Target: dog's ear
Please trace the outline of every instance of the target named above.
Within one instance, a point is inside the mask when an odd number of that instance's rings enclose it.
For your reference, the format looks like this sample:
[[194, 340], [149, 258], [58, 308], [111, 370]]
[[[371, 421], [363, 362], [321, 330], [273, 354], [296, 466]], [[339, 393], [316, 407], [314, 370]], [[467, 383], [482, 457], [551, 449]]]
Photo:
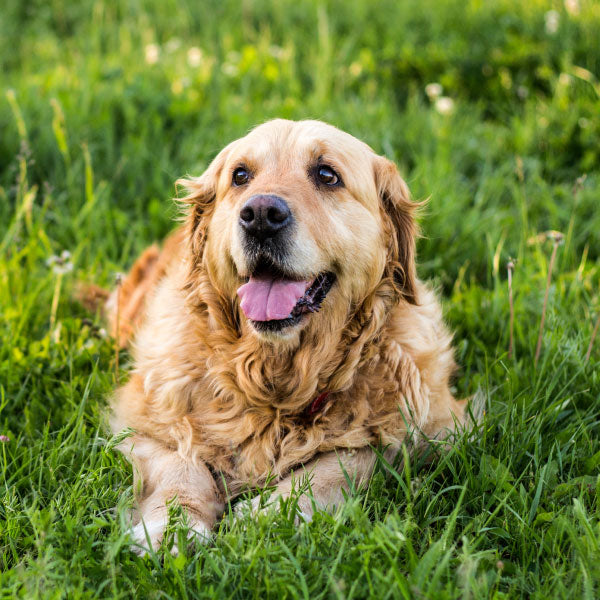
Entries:
[[411, 201], [408, 186], [400, 175], [395, 164], [383, 157], [378, 157], [375, 166], [375, 180], [382, 208], [384, 224], [389, 241], [387, 262], [384, 277], [388, 277], [400, 297], [412, 304], [417, 304], [416, 291], [416, 266], [415, 245], [418, 229], [414, 217], [419, 204]]
[[187, 237], [193, 253], [197, 260], [202, 258], [210, 217], [213, 211], [216, 197], [218, 179], [222, 171], [225, 161], [227, 148], [225, 148], [212, 162], [203, 174], [198, 177], [190, 177], [179, 179], [176, 183], [177, 187], [182, 187], [186, 192], [186, 197], [176, 199], [184, 207]]

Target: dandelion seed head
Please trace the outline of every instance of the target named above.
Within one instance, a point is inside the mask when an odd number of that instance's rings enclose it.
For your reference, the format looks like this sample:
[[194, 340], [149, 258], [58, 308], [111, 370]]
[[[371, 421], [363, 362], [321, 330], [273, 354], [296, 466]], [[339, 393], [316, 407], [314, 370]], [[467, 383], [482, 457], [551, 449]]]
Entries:
[[451, 97], [444, 96], [440, 96], [442, 97], [437, 98], [435, 102], [435, 108], [437, 112], [443, 115], [447, 115], [451, 114], [454, 110], [454, 102]]
[[72, 271], [73, 269], [73, 263], [71, 262], [66, 262], [61, 264], [57, 264], [53, 266], [53, 272], [57, 274], [65, 274]]
[[187, 62], [190, 67], [197, 67], [201, 65], [202, 59], [202, 50], [197, 47], [189, 47], [187, 54]]
[[157, 63], [159, 59], [160, 51], [159, 46], [153, 43], [145, 46], [145, 60], [147, 64], [152, 65]]
[[566, 10], [570, 15], [575, 16], [579, 14], [580, 12], [580, 5], [579, 0], [565, 0], [564, 5]]
[[440, 97], [442, 95], [443, 91], [442, 85], [436, 82], [426, 84], [425, 88], [425, 92], [429, 99], [433, 101]]
[[46, 265], [51, 268], [55, 274], [64, 274], [72, 271], [74, 267], [73, 262], [69, 260], [71, 257], [71, 253], [67, 250], [63, 250], [60, 255], [53, 255], [49, 257], [46, 261]]
[[181, 44], [181, 43], [180, 39], [176, 38], [170, 38], [165, 45], [165, 47], [166, 51], [170, 53], [174, 52], [180, 48]]

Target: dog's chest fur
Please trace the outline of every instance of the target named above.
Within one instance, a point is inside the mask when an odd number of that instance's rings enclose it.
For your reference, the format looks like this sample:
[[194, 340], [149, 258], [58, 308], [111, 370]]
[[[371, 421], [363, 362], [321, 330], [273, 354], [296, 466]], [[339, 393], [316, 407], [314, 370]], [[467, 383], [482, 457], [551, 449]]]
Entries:
[[[317, 336], [306, 335], [301, 345], [292, 351], [275, 353], [267, 345], [258, 343], [253, 336], [241, 335], [234, 323], [213, 325], [214, 315], [227, 313], [217, 296], [204, 292], [196, 309], [191, 309], [178, 281], [167, 278], [159, 288], [149, 308], [148, 320], [153, 327], [141, 329], [136, 339], [136, 369], [128, 386], [127, 400], [116, 402], [116, 424], [127, 424], [188, 456], [193, 456], [222, 473], [233, 488], [244, 483], [262, 483], [271, 476], [280, 477], [296, 466], [302, 465], [318, 453], [333, 450], [399, 442], [405, 434], [408, 420], [420, 425], [427, 416], [429, 391], [413, 358], [392, 336], [370, 336], [368, 344], [361, 343], [361, 336], [387, 322], [388, 312], [377, 308], [384, 300], [375, 297], [367, 315], [353, 320], [351, 326], [345, 329], [332, 321], [330, 331], [323, 331]], [[307, 410], [318, 395], [325, 391], [330, 392], [327, 402], [315, 415], [308, 415]], [[385, 321], [377, 322], [378, 314], [385, 314]]]

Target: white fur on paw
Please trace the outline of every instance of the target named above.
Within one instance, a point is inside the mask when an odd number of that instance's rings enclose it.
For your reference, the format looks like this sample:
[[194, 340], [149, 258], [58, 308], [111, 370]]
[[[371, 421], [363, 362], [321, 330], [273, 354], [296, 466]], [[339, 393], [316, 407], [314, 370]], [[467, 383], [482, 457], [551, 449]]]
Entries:
[[155, 550], [159, 547], [163, 537], [167, 522], [163, 517], [159, 519], [154, 519], [142, 520], [139, 524], [132, 528], [131, 533], [133, 541], [132, 550], [140, 556], [144, 556], [151, 549]]
[[[205, 545], [211, 541], [212, 537], [212, 531], [210, 527], [203, 522], [199, 521], [196, 521], [191, 524], [187, 534], [187, 542], [197, 543]], [[179, 555], [178, 539], [176, 535], [175, 542], [171, 550], [172, 555]]]
[[[259, 511], [260, 506], [261, 502], [261, 496], [256, 496], [250, 500], [246, 499], [239, 501], [235, 507], [234, 512], [234, 516], [236, 520], [244, 519], [247, 516], [255, 516]], [[265, 510], [271, 503], [270, 502], [261, 510]]]
[[299, 524], [299, 521], [303, 521], [307, 523], [311, 523], [313, 516], [312, 510], [311, 512], [307, 512], [303, 511], [298, 508], [297, 511], [297, 515], [295, 521], [296, 524]]
[[[241, 520], [249, 516], [254, 517], [259, 514], [265, 514], [273, 512], [280, 512], [280, 501], [281, 496], [278, 494], [273, 494], [261, 508], [261, 501], [262, 499], [260, 495], [256, 496], [250, 500], [243, 500], [238, 503], [234, 510], [234, 517], [236, 521]], [[297, 507], [294, 521], [297, 526], [302, 522], [310, 523], [313, 517], [313, 511], [309, 509], [304, 511]]]

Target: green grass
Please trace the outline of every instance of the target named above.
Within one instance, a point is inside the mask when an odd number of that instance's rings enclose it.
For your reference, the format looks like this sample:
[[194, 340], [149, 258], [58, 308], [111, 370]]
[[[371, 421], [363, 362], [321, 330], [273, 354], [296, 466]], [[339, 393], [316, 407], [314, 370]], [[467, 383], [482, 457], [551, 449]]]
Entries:
[[[125, 3], [85, 0], [74, 3], [8, 0], [3, 3], [0, 38], [0, 433], [11, 439], [1, 444], [0, 597], [95, 597], [416, 598], [597, 597], [600, 593], [600, 342], [584, 360], [598, 310], [600, 274], [600, 4], [581, 0], [578, 12], [567, 11], [561, 2], [472, 1], [211, 1], [135, 0]], [[110, 284], [144, 246], [163, 237], [172, 228], [174, 180], [185, 173], [199, 174], [219, 149], [254, 125], [274, 116], [322, 118], [354, 134], [398, 162], [417, 199], [429, 198], [419, 249], [419, 275], [437, 282], [455, 338], [460, 371], [455, 384], [459, 397], [484, 390], [487, 414], [476, 436], [457, 440], [452, 450], [430, 463], [414, 458], [403, 469], [380, 464], [368, 490], [354, 493], [337, 516], [318, 515], [311, 524], [295, 527], [287, 516], [236, 524], [226, 515], [212, 544], [172, 558], [169, 554], [140, 559], [130, 552], [123, 520], [132, 500], [131, 468], [107, 441], [103, 423], [106, 399], [115, 384], [113, 345], [99, 321], [70, 299], [77, 279]], [[553, 273], [540, 363], [533, 364], [552, 243], [527, 241], [550, 228], [565, 233]], [[509, 317], [506, 264], [515, 257], [515, 356], [508, 357]], [[452, 114], [440, 114], [424, 92], [430, 82], [440, 82], [455, 104]], [[67, 249], [75, 268], [60, 279], [45, 261]], [[573, 185], [582, 174], [588, 175], [576, 194]], [[122, 353], [122, 378], [127, 374], [127, 354]], [[158, 45], [158, 60], [151, 65], [153, 46]], [[52, 303], [59, 299], [52, 328]]]

